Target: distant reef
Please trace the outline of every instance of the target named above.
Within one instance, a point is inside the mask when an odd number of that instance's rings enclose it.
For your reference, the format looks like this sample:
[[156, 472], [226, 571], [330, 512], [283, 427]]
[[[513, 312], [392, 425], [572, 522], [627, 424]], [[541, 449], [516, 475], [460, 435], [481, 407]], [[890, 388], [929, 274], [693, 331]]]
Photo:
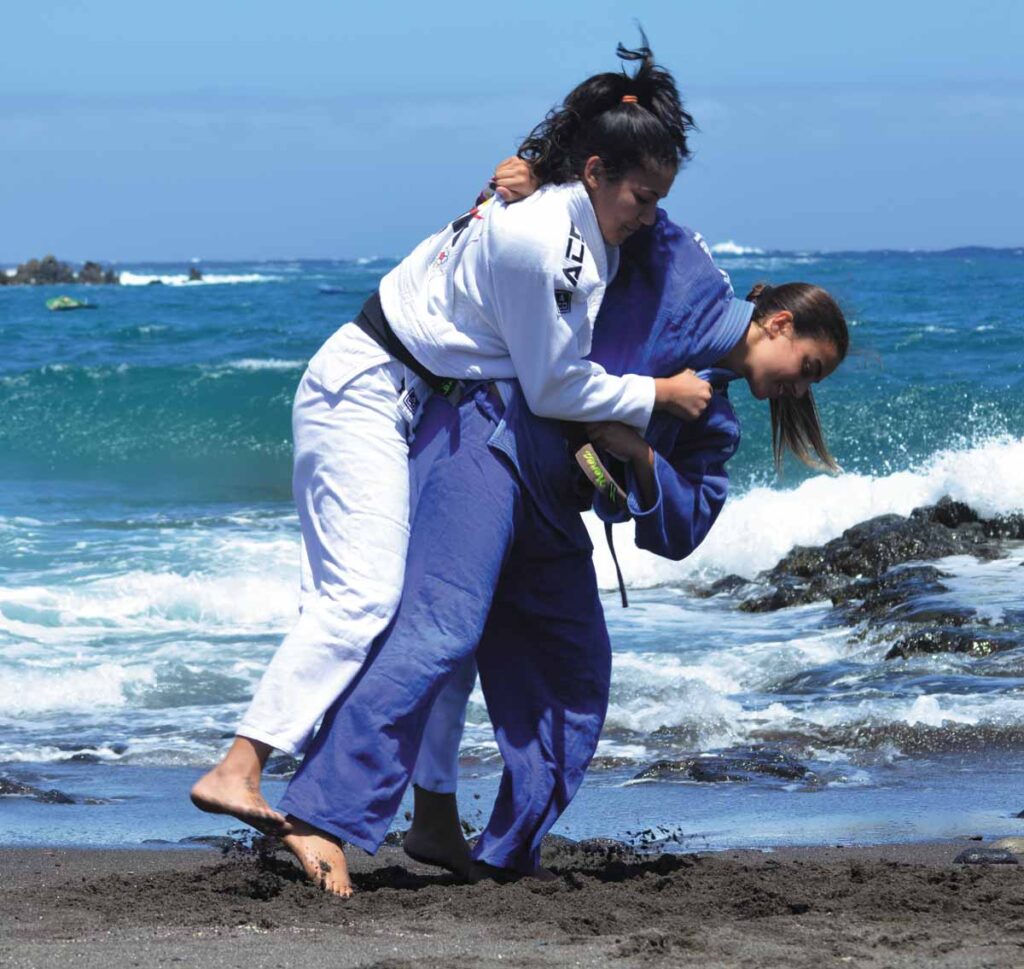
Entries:
[[31, 259], [19, 265], [14, 275], [8, 275], [6, 271], [0, 270], [0, 286], [9, 285], [100, 284], [116, 285], [120, 283], [119, 274], [111, 268], [105, 268], [98, 262], [86, 261], [77, 274], [71, 264], [59, 260], [51, 254], [39, 259]]

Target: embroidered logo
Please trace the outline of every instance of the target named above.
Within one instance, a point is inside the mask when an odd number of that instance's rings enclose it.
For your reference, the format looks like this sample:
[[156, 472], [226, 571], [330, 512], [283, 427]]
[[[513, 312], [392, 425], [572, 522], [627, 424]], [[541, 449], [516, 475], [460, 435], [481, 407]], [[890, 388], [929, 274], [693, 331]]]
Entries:
[[577, 288], [584, 260], [585, 246], [582, 236], [574, 223], [570, 223], [570, 230], [565, 253], [565, 259], [570, 263], [562, 270], [564, 275], [573, 289]]
[[554, 293], [555, 302], [559, 313], [564, 315], [569, 313], [571, 309], [572, 297], [572, 292], [564, 289], [555, 288]]
[[413, 387], [409, 387], [403, 394], [399, 400], [399, 412], [410, 425], [414, 421], [421, 404], [421, 402]]

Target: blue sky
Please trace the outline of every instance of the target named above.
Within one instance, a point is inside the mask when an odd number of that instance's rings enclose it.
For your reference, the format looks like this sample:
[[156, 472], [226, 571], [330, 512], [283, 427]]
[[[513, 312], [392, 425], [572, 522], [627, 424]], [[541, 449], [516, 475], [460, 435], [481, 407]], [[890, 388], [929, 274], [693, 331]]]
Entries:
[[940, 248], [970, 244], [1007, 246], [1024, 244], [1024, 65], [1024, 5], [1013, 0], [824, 2], [739, 0], [653, 2], [503, 3], [487, 18], [481, 3], [193, 2], [159, 5], [98, 0], [13, 6], [5, 12], [0, 35], [0, 261], [10, 263], [51, 250], [63, 258], [115, 260], [398, 256], [466, 206], [488, 174], [554, 102], [588, 74], [616, 67], [615, 43], [636, 41], [635, 17], [644, 23], [659, 61], [672, 70], [701, 129], [693, 141], [697, 156], [681, 174], [666, 205], [672, 217], [701, 230], [709, 239], [773, 248]]

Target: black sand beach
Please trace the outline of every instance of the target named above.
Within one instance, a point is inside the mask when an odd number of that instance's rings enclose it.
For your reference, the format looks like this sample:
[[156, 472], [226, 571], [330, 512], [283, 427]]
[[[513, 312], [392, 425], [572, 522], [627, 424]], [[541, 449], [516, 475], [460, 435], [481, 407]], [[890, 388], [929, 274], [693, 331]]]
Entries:
[[303, 881], [285, 854], [263, 858], [238, 852], [11, 849], [0, 851], [0, 964], [13, 969], [48, 966], [104, 967], [187, 965], [216, 967], [311, 966], [353, 967], [604, 966], [898, 966], [1015, 967], [1024, 964], [1024, 868], [1019, 864], [963, 865], [952, 860], [977, 842], [966, 842], [860, 848], [787, 849], [771, 853], [733, 852], [709, 855], [643, 855], [598, 843], [554, 844], [544, 859], [558, 874], [558, 881], [466, 886], [409, 861], [397, 848], [384, 848], [375, 859], [352, 852], [358, 895], [347, 901], [327, 896]]

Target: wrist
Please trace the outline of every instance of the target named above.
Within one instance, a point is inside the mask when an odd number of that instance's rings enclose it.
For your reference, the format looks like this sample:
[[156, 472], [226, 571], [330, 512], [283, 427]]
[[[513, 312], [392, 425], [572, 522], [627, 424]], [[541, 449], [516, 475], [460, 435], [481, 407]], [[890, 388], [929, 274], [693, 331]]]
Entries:
[[668, 381], [664, 378], [653, 378], [654, 388], [654, 408], [663, 408], [667, 398], [667, 390], [666, 385]]

